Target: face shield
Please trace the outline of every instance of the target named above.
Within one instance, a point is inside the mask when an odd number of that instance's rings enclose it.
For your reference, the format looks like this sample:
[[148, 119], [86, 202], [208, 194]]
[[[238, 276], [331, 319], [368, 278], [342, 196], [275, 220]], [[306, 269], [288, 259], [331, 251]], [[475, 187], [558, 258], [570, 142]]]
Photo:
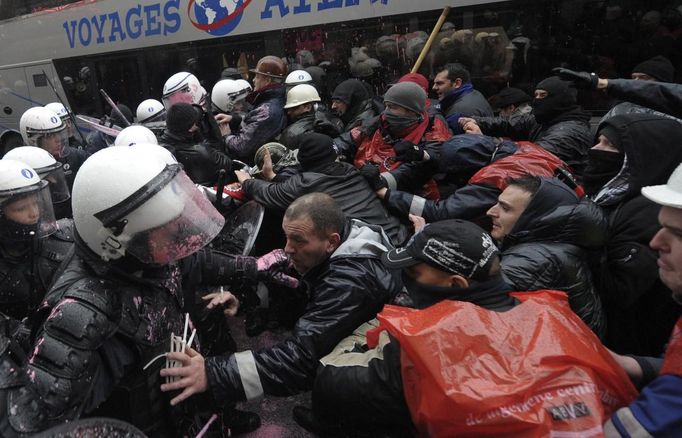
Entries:
[[41, 135], [37, 138], [36, 145], [49, 152], [54, 158], [58, 160], [65, 157], [67, 153], [65, 148], [68, 142], [69, 133], [65, 125], [60, 131], [47, 133]]
[[68, 138], [75, 137], [76, 133], [74, 125], [70, 117], [68, 115], [62, 118], [61, 119], [64, 124], [65, 124], [68, 137]]
[[47, 181], [41, 180], [39, 184], [12, 190], [0, 193], [0, 239], [8, 241], [25, 241], [34, 238], [41, 238], [51, 234], [56, 230], [56, 224], [49, 187]]
[[146, 264], [165, 265], [193, 254], [209, 243], [218, 235], [224, 224], [224, 219], [177, 164], [172, 164], [143, 187], [118, 204], [95, 215], [109, 231], [113, 231], [113, 239], [121, 245], [121, 249]]
[[162, 101], [164, 106], [167, 110], [172, 106], [177, 103], [186, 103], [190, 105], [194, 103], [192, 94], [189, 85], [186, 84], [182, 87], [162, 97]]
[[63, 170], [62, 163], [57, 162], [50, 166], [36, 170], [40, 178], [48, 182], [52, 201], [54, 203], [58, 203], [66, 201], [70, 198], [70, 194], [65, 175]]

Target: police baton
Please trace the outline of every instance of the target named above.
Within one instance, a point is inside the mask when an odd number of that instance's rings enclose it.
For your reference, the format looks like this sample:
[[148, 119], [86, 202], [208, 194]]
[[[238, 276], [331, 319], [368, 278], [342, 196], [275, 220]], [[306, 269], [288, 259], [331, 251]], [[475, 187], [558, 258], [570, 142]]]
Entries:
[[124, 128], [125, 127], [131, 126], [131, 124], [119, 109], [117, 106], [109, 96], [104, 89], [99, 90], [101, 94], [112, 109], [121, 119], [125, 124]]
[[82, 133], [79, 129], [75, 117], [72, 112], [62, 99], [58, 93], [55, 87], [49, 77], [43, 68], [42, 72], [46, 79], [49, 85], [52, 89], [60, 103], [63, 105], [69, 117], [80, 137], [83, 143], [83, 147], [87, 145], [87, 141]]

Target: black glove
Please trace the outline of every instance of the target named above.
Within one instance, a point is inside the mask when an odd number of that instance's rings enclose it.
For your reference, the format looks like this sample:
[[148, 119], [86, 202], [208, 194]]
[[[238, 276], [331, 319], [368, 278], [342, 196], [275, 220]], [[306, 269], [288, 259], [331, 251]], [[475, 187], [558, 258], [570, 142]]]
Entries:
[[380, 189], [388, 186], [387, 182], [384, 179], [380, 174], [380, 171], [378, 166], [370, 162], [366, 162], [359, 170], [360, 174], [366, 179], [373, 191], [376, 191]]
[[585, 72], [583, 71], [579, 72], [563, 68], [555, 68], [551, 71], [556, 75], [559, 76], [561, 79], [571, 81], [579, 88], [591, 90], [596, 90], [597, 88], [599, 78], [596, 73]]
[[424, 150], [423, 146], [416, 145], [406, 140], [401, 140], [393, 146], [396, 156], [396, 160], [401, 162], [405, 162], [422, 161], [424, 158]]

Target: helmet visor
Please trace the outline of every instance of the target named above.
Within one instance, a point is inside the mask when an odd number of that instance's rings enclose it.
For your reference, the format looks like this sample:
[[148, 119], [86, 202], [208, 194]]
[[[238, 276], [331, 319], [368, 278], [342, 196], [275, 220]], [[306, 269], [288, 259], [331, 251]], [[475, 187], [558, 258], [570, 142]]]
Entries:
[[191, 91], [189, 85], [185, 85], [177, 90], [162, 97], [164, 107], [168, 110], [172, 106], [177, 103], [183, 103], [192, 104], [194, 103]]
[[3, 240], [16, 241], [22, 241], [44, 237], [56, 231], [56, 224], [49, 187], [47, 181], [41, 181], [39, 185], [16, 190], [9, 197], [5, 197], [0, 207], [0, 236]]
[[127, 217], [129, 224], [144, 223], [152, 227], [132, 233], [125, 251], [146, 264], [164, 265], [191, 255], [210, 243], [218, 234], [224, 225], [224, 218], [210, 203], [204, 194], [196, 187], [182, 170], [162, 189]]
[[70, 192], [67, 184], [66, 179], [61, 163], [57, 167], [45, 172], [38, 172], [41, 179], [42, 179], [48, 182], [52, 201], [54, 203], [58, 203], [66, 201], [70, 198]]
[[65, 147], [67, 147], [69, 135], [65, 125], [64, 128], [58, 131], [40, 134], [37, 138], [35, 146], [37, 146], [48, 151], [54, 158], [58, 160], [65, 157], [67, 154]]

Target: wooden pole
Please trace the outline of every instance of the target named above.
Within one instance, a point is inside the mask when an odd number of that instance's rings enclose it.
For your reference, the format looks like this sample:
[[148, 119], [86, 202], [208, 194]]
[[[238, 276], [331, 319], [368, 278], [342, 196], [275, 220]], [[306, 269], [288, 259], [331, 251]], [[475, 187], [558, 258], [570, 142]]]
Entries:
[[412, 69], [411, 68], [411, 73], [416, 73], [420, 67], [422, 63], [429, 51], [432, 44], [440, 30], [448, 15], [451, 7], [445, 7], [442, 12], [427, 41], [414, 65]]

